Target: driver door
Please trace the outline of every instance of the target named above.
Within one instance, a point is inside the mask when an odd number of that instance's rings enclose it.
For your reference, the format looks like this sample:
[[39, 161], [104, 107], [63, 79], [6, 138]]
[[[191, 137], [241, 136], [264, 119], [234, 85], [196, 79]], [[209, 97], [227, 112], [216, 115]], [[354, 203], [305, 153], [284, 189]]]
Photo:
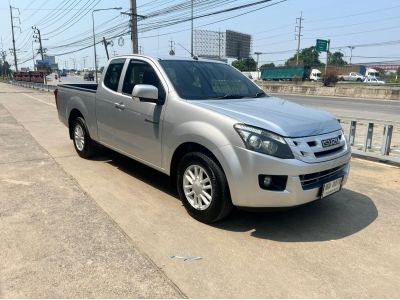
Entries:
[[161, 166], [161, 148], [163, 105], [141, 101], [132, 98], [132, 90], [136, 84], [148, 84], [158, 87], [159, 98], [164, 104], [166, 96], [165, 90], [160, 78], [150, 63], [139, 59], [131, 59], [127, 67], [122, 87], [121, 104], [119, 107], [119, 113], [115, 128], [115, 134], [118, 149], [143, 161], [159, 167]]

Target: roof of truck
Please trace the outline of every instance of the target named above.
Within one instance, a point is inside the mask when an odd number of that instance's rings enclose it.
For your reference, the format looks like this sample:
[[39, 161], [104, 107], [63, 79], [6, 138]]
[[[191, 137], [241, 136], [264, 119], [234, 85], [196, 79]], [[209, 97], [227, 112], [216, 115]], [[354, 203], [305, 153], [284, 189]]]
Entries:
[[221, 61], [208, 59], [202, 58], [200, 57], [196, 59], [194, 58], [188, 57], [172, 56], [168, 55], [158, 56], [150, 56], [138, 54], [126, 54], [128, 55], [124, 55], [116, 56], [110, 59], [122, 58], [137, 57], [138, 57], [150, 59], [155, 60], [172, 60], [177, 61], [175, 60], [190, 61], [198, 61], [220, 63], [226, 63]]

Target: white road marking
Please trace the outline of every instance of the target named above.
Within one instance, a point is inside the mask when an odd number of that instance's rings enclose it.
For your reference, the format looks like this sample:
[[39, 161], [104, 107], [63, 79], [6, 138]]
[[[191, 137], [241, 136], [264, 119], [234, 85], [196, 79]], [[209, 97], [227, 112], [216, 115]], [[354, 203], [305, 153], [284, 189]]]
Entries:
[[22, 185], [29, 186], [33, 184], [33, 182], [21, 181], [14, 180], [10, 179], [4, 179], [1, 181], [5, 182], [18, 185]]
[[33, 96], [23, 93], [20, 93], [25, 96], [33, 99], [47, 105], [51, 106], [56, 107], [56, 105], [52, 103], [49, 103]]

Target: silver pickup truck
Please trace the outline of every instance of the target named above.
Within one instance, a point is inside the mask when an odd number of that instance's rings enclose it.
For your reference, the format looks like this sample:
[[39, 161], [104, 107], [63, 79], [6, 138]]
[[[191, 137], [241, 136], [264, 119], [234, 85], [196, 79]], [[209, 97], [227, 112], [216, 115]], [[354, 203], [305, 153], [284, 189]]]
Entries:
[[170, 176], [188, 213], [199, 221], [210, 223], [227, 216], [234, 206], [247, 208], [290, 207], [323, 198], [340, 190], [348, 176], [351, 153], [339, 122], [330, 114], [266, 95], [258, 86], [234, 68], [224, 63], [199, 59], [158, 58], [136, 55], [130, 55], [111, 59], [105, 69], [99, 84], [63, 84], [55, 91], [55, 95], [59, 118], [69, 129], [69, 133], [79, 157], [88, 158], [95, 154], [96, 146], [100, 144], [132, 158]]

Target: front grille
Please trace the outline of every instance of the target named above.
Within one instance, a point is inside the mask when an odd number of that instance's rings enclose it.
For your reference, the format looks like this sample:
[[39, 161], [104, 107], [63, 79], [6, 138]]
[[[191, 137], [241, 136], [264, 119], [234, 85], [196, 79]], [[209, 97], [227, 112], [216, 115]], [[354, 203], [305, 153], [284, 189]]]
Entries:
[[314, 153], [315, 157], [317, 158], [332, 154], [334, 154], [334, 153], [342, 151], [344, 148], [344, 146], [341, 146], [336, 148], [323, 151], [317, 152]]
[[[288, 138], [288, 143], [295, 157], [300, 160], [310, 163], [316, 163], [324, 161], [333, 159], [343, 155], [347, 152], [347, 147], [344, 135], [343, 135], [341, 130], [337, 130], [337, 131], [325, 134], [313, 136], [305, 137], [292, 138]], [[332, 139], [338, 140], [338, 143], [335, 145], [329, 145], [324, 148], [323, 141]]]
[[321, 186], [322, 184], [327, 182], [344, 174], [347, 164], [345, 164], [340, 166], [330, 169], [319, 172], [301, 175], [299, 176], [303, 190], [311, 189], [317, 187]]

